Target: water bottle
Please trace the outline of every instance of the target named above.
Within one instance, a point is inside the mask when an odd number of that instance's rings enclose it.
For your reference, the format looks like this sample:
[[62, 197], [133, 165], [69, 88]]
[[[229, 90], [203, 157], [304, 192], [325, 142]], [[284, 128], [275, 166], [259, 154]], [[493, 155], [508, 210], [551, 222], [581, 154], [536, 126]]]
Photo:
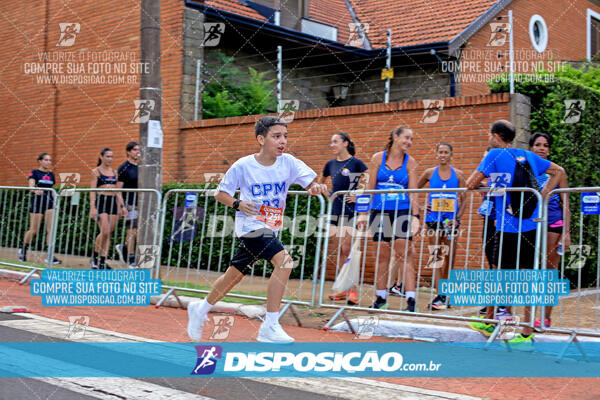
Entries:
[[450, 221], [447, 217], [443, 222], [444, 226], [445, 236], [451, 239], [452, 239], [451, 232], [452, 227], [450, 225]]

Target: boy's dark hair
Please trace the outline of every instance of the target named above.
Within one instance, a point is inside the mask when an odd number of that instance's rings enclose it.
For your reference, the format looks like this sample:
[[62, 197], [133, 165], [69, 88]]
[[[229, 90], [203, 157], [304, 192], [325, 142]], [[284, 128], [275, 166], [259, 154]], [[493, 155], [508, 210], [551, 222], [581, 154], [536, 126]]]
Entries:
[[548, 143], [549, 147], [550, 146], [552, 145], [552, 141], [551, 137], [547, 134], [542, 132], [536, 132], [530, 137], [529, 142], [529, 147], [532, 148], [537, 138], [542, 137], [546, 139]]
[[286, 126], [287, 128], [287, 123], [282, 119], [278, 117], [270, 116], [264, 116], [257, 121], [255, 125], [255, 137], [261, 136], [266, 137], [269, 130], [272, 126], [279, 125]]
[[37, 159], [39, 161], [43, 160], [46, 155], [49, 155], [49, 153], [44, 152], [40, 154]]
[[135, 147], [139, 145], [138, 142], [132, 141], [126, 145], [126, 152], [128, 152], [132, 150]]
[[493, 123], [491, 127], [491, 134], [498, 134], [503, 141], [507, 143], [511, 143], [514, 139], [516, 134], [513, 124], [506, 120], [498, 120]]

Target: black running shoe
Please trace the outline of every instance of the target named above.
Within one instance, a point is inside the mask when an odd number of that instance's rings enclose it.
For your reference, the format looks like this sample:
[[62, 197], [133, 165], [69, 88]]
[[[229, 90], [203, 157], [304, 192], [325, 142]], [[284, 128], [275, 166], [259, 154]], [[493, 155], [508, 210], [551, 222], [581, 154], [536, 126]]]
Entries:
[[102, 269], [108, 270], [112, 270], [112, 268], [104, 262], [103, 263], [101, 262], [98, 266], [99, 269], [104, 270]]
[[22, 250], [24, 249], [19, 249], [18, 251], [19, 259], [20, 261], [25, 262], [26, 262], [26, 251]]
[[[53, 258], [52, 264], [57, 265], [61, 264], [62, 262], [62, 261], [54, 257]], [[45, 263], [48, 263], [48, 258], [45, 258]]]
[[369, 308], [378, 309], [387, 309], [388, 306], [387, 303], [386, 299], [383, 298], [379, 296], [377, 296], [375, 301], [371, 307]]
[[450, 307], [446, 302], [446, 296], [437, 295], [433, 300], [432, 302], [428, 307], [429, 309], [434, 310], [441, 310], [446, 309]]
[[415, 312], [415, 308], [416, 302], [414, 298], [410, 297], [408, 298], [407, 299], [407, 307], [403, 310], [406, 311], [411, 312]]
[[388, 291], [390, 295], [401, 297], [404, 297], [405, 295], [402, 282], [400, 285], [394, 284]]

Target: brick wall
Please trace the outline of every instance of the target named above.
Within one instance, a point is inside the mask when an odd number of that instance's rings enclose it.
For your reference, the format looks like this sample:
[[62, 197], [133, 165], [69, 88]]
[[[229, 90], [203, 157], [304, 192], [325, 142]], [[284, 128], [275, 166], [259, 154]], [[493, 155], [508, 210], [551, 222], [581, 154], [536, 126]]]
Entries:
[[[140, 35], [140, 11], [138, 3], [107, 0], [99, 4], [95, 2], [55, 0], [33, 2], [25, 7], [21, 1], [7, 0], [2, 3], [5, 23], [0, 26], [0, 52], [5, 60], [0, 71], [0, 103], [4, 105], [0, 118], [0, 163], [0, 183], [12, 185], [23, 185], [30, 170], [37, 167], [37, 154], [47, 151], [53, 155], [56, 172], [79, 172], [85, 185], [89, 184], [90, 169], [96, 165], [97, 155], [104, 146], [115, 149], [115, 168], [124, 160], [125, 144], [138, 138], [138, 125], [130, 122], [134, 114], [133, 100], [139, 98], [139, 73], [104, 73], [105, 84], [82, 83], [54, 85], [36, 81], [49, 77], [44, 72], [31, 74], [32, 63], [44, 65], [39, 55], [45, 51], [64, 58], [55, 64], [62, 64], [63, 74], [82, 77], [88, 73], [73, 70], [83, 61], [84, 67], [95, 61], [86, 56], [94, 57], [106, 51], [127, 53], [126, 68], [139, 61]], [[168, 137], [177, 136], [179, 121], [182, 54], [181, 37], [183, 2], [162, 0], [162, 56], [161, 63], [163, 82], [163, 130]], [[80, 23], [80, 30], [72, 47], [56, 46], [60, 37], [59, 23]], [[176, 179], [167, 173], [174, 168], [169, 162], [175, 158], [170, 140], [164, 150], [167, 180]], [[113, 72], [118, 61], [109, 62]], [[114, 76], [115, 81], [108, 82], [108, 76]], [[73, 74], [68, 74], [67, 68], [72, 68]]]
[[[508, 10], [513, 10], [514, 41], [515, 57], [515, 72], [532, 73], [537, 63], [541, 61], [547, 70], [558, 67], [556, 63], [561, 60], [578, 61], [586, 58], [586, 16], [588, 8], [600, 13], [600, 6], [591, 1], [580, 1], [560, 0], [544, 1], [514, 0], [499, 14], [505, 17], [501, 20], [492, 20], [490, 23], [508, 22], [507, 18]], [[490, 93], [486, 84], [489, 79], [484, 74], [496, 74], [503, 71], [508, 71], [509, 60], [508, 55], [509, 45], [508, 41], [502, 46], [487, 46], [490, 40], [491, 30], [489, 23], [472, 36], [464, 47], [462, 69], [461, 95], [469, 95]], [[544, 53], [537, 53], [531, 42], [529, 32], [529, 21], [534, 14], [542, 16], [545, 20], [548, 31], [548, 43]], [[497, 69], [501, 65], [505, 65], [507, 69], [501, 70]], [[505, 54], [499, 58], [497, 54]], [[470, 82], [474, 79], [480, 82]]]
[[[288, 142], [289, 152], [304, 161], [317, 172], [321, 171], [325, 162], [333, 157], [328, 145], [332, 134], [339, 130], [348, 133], [356, 145], [357, 157], [367, 161], [374, 152], [382, 150], [392, 129], [400, 125], [411, 127], [415, 134], [411, 155], [419, 162], [419, 173], [435, 164], [434, 153], [436, 144], [449, 141], [454, 147], [454, 166], [462, 170], [467, 176], [474, 170], [487, 146], [489, 126], [495, 120], [510, 117], [510, 96], [506, 94], [443, 99], [444, 107], [436, 123], [420, 123], [424, 113], [422, 102], [405, 102], [344, 107], [315, 110], [299, 111], [288, 128]], [[183, 127], [181, 135], [183, 145], [182, 152], [185, 158], [183, 163], [185, 182], [203, 181], [203, 172], [225, 172], [230, 165], [239, 158], [259, 150], [252, 131], [256, 116], [196, 121]], [[481, 220], [475, 213], [481, 201], [479, 195], [474, 195], [471, 215], [472, 229], [469, 241], [469, 257], [467, 261], [467, 231], [459, 241], [456, 266], [481, 266]], [[368, 281], [373, 280], [375, 253], [375, 246], [370, 242], [365, 277]], [[335, 256], [331, 257], [328, 269], [328, 279], [333, 278]], [[462, 218], [466, 229], [469, 212]], [[423, 270], [421, 274], [428, 277], [431, 270]], [[421, 249], [421, 242], [416, 240], [417, 252]], [[422, 249], [427, 252], [427, 242]], [[426, 263], [427, 254], [421, 262]]]

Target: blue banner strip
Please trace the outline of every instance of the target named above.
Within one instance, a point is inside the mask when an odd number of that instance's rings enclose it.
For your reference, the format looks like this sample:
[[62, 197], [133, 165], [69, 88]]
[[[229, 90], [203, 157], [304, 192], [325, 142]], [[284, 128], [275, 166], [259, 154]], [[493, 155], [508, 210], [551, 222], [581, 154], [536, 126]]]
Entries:
[[0, 344], [0, 377], [259, 377], [598, 377], [600, 373], [600, 343], [579, 343], [586, 354], [586, 362], [573, 344], [569, 347], [561, 364], [554, 361], [563, 350], [566, 343], [535, 343], [533, 352], [510, 351], [495, 342], [487, 351], [482, 351], [483, 343], [298, 343], [286, 345], [255, 343], [75, 343], [31, 343], [12, 342]]

